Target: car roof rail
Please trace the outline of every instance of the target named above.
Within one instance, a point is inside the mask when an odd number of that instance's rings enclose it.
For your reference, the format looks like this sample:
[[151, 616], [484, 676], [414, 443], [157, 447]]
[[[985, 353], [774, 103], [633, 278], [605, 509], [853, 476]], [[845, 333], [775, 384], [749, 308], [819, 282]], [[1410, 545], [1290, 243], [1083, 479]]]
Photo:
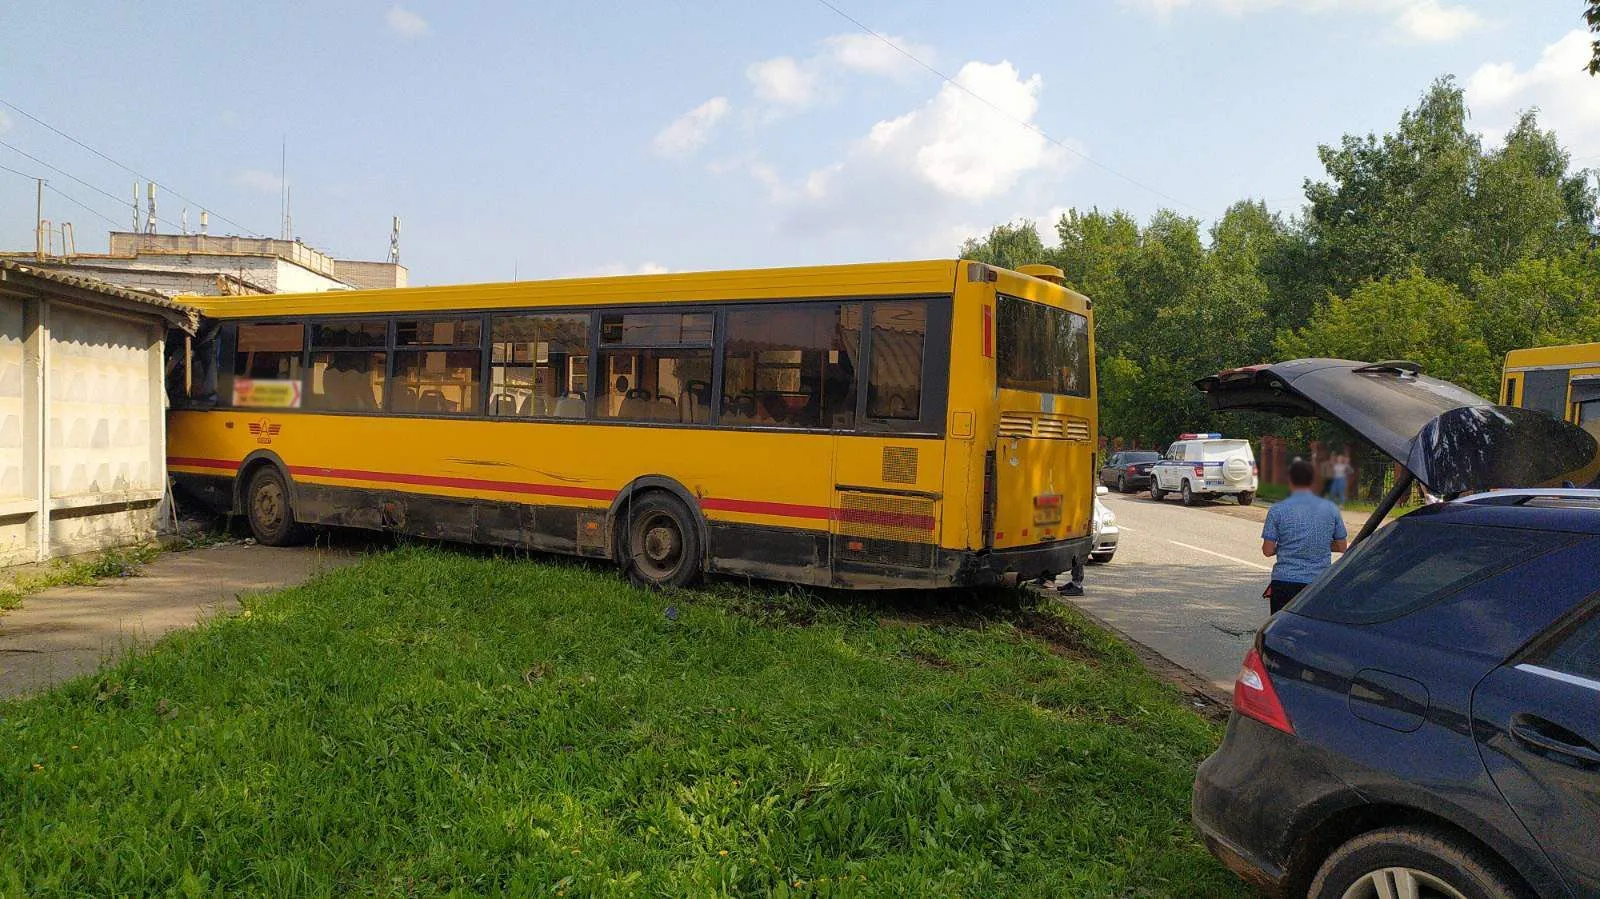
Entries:
[[1454, 502], [1478, 505], [1493, 505], [1522, 506], [1538, 500], [1553, 500], [1570, 508], [1600, 507], [1600, 489], [1578, 488], [1524, 488], [1492, 491], [1460, 498]]

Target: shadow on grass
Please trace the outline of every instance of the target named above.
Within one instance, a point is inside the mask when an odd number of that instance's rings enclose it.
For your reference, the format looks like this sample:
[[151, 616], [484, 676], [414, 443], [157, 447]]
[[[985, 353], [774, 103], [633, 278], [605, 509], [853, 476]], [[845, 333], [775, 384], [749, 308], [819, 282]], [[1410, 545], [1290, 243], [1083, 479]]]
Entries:
[[[1003, 628], [1043, 641], [1057, 654], [1089, 663], [1104, 661], [1121, 646], [1074, 610], [1056, 601], [1052, 594], [1026, 587], [849, 590], [780, 583], [730, 575], [709, 575], [695, 588], [661, 593], [668, 605], [712, 605], [767, 626], [783, 627], [891, 625], [980, 630]], [[342, 528], [318, 528], [312, 540], [318, 548], [370, 556], [415, 545], [480, 559], [505, 559], [617, 575], [612, 561], [523, 549], [459, 543], [388, 533]]]

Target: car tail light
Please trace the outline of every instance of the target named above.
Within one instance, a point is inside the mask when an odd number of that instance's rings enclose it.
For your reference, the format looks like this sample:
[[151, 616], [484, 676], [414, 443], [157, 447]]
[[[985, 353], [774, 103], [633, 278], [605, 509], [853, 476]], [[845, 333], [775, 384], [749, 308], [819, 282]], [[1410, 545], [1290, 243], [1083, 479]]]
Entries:
[[1279, 699], [1257, 648], [1253, 646], [1247, 653], [1235, 683], [1233, 698], [1234, 709], [1242, 715], [1252, 718], [1291, 735], [1294, 730]]
[[1204, 478], [1204, 466], [1196, 464], [1193, 468], [1194, 476], [1198, 479]]
[[1137, 474], [1137, 467], [1134, 465], [1129, 465], [1126, 470], [1126, 474]]

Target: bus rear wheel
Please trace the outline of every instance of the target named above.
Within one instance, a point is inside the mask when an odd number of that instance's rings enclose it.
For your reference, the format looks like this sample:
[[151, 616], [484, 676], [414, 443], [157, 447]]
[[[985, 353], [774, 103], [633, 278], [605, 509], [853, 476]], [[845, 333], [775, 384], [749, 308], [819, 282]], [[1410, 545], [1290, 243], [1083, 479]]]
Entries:
[[288, 485], [284, 477], [274, 466], [266, 465], [257, 470], [250, 478], [246, 490], [246, 515], [250, 530], [258, 543], [270, 546], [287, 546], [303, 541], [307, 530], [295, 521]]
[[701, 575], [702, 548], [698, 530], [691, 514], [680, 500], [664, 492], [652, 492], [632, 501], [623, 514], [619, 560], [623, 573], [633, 584], [649, 589], [675, 589], [692, 585]]

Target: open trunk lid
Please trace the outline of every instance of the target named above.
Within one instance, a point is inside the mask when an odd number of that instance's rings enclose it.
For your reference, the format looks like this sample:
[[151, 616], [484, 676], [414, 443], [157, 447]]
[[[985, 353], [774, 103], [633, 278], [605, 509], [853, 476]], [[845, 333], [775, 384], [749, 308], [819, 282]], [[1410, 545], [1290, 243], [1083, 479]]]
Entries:
[[1496, 488], [1586, 486], [1600, 476], [1600, 442], [1582, 429], [1538, 411], [1497, 405], [1452, 383], [1421, 374], [1419, 366], [1410, 362], [1368, 363], [1334, 359], [1304, 359], [1225, 371], [1196, 381], [1196, 387], [1206, 394], [1213, 410], [1264, 411], [1293, 416], [1317, 417], [1344, 425], [1407, 468], [1430, 492], [1444, 496]]

